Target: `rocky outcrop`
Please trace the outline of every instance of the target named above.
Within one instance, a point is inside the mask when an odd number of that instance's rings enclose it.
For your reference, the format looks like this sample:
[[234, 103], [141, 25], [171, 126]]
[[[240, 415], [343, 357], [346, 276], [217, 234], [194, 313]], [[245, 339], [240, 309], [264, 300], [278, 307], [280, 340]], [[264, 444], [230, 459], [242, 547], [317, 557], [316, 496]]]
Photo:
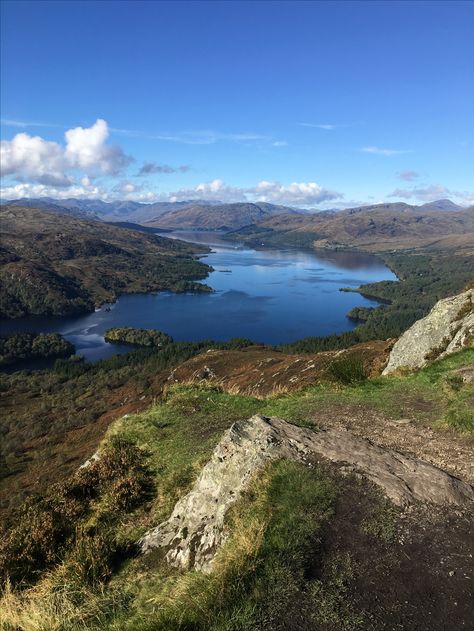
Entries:
[[395, 504], [403, 506], [419, 501], [440, 505], [447, 504], [463, 506], [474, 501], [474, 492], [471, 486], [429, 464], [394, 451], [381, 448], [344, 430], [311, 430], [294, 426], [278, 418], [268, 418], [257, 415], [245, 421], [237, 422], [226, 432], [189, 493], [177, 502], [170, 518], [147, 533], [137, 544], [143, 554], [157, 547], [164, 550], [166, 560], [172, 565], [184, 569], [210, 570], [213, 558], [227, 536], [224, 521], [228, 509], [240, 496], [252, 477], [270, 460], [285, 458], [312, 465], [319, 456], [344, 466], [342, 470], [363, 474], [366, 478], [380, 487]]
[[469, 289], [461, 294], [441, 300], [437, 303], [426, 317], [416, 322], [396, 342], [390, 354], [388, 363], [382, 374], [387, 375], [391, 374], [402, 369], [415, 369], [423, 367], [433, 360], [440, 359], [465, 347], [472, 344], [474, 337], [474, 289]]

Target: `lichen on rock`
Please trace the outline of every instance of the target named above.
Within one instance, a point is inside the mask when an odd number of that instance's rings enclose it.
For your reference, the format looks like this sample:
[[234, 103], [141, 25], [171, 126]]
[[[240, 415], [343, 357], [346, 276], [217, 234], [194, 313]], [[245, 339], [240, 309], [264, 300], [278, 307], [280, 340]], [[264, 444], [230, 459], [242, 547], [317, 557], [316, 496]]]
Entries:
[[310, 464], [320, 457], [342, 465], [344, 471], [359, 473], [378, 486], [397, 505], [404, 506], [420, 501], [439, 505], [450, 504], [461, 507], [474, 501], [474, 491], [470, 485], [427, 463], [389, 449], [385, 449], [343, 430], [314, 430], [298, 427], [276, 417], [268, 418], [258, 415], [247, 420], [234, 423], [226, 432], [196, 481], [191, 491], [178, 501], [169, 519], [146, 533], [137, 544], [140, 551], [145, 553], [155, 548], [163, 548], [167, 563], [185, 570], [194, 569], [210, 572], [215, 554], [228, 536], [225, 526], [225, 514], [240, 496], [251, 480], [268, 461], [283, 458]]
[[390, 354], [388, 363], [382, 374], [388, 375], [404, 369], [413, 370], [426, 366], [430, 361], [443, 358], [472, 344], [474, 339], [474, 289], [470, 289], [460, 294], [438, 301], [431, 311], [426, 317], [415, 322], [396, 342]]

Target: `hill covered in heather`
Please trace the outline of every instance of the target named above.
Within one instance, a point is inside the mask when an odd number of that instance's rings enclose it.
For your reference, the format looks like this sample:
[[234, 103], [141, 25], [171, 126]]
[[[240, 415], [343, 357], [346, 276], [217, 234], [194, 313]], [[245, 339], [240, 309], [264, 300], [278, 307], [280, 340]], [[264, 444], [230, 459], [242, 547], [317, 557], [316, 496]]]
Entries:
[[209, 268], [195, 259], [194, 254], [207, 251], [206, 248], [96, 221], [37, 209], [2, 205], [0, 212], [2, 231], [0, 246], [0, 316], [13, 318], [29, 315], [64, 315], [92, 311], [96, 305], [115, 300], [122, 293], [137, 293], [168, 289], [177, 291], [192, 290], [203, 291], [206, 287], [194, 281], [207, 276]]

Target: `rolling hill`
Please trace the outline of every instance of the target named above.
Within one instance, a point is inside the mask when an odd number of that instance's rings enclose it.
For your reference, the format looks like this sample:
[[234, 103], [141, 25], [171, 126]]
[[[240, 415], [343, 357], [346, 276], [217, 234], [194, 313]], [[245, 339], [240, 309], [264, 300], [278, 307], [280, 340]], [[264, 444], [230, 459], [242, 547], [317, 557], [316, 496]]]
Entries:
[[400, 204], [384, 204], [350, 209], [329, 214], [298, 214], [267, 217], [254, 225], [244, 227], [228, 235], [229, 239], [241, 241], [256, 245], [274, 245], [309, 246], [329, 248], [350, 247], [375, 252], [414, 248], [451, 249], [457, 248], [466, 252], [474, 252], [474, 211], [472, 207], [461, 211], [445, 212]]
[[179, 209], [166, 212], [146, 223], [158, 228], [200, 230], [221, 230], [226, 231], [238, 229], [245, 226], [259, 222], [267, 218], [282, 215], [299, 215], [297, 211], [288, 207], [263, 203], [238, 203], [211, 205], [203, 204], [195, 204]]
[[207, 277], [209, 267], [195, 260], [194, 253], [207, 251], [206, 248], [160, 237], [139, 231], [66, 215], [59, 215], [37, 209], [2, 205], [0, 212], [2, 231], [0, 246], [0, 316], [13, 318], [29, 315], [64, 315], [92, 311], [96, 305], [115, 300], [120, 294], [148, 292], [162, 289], [181, 290], [208, 290], [194, 280]]

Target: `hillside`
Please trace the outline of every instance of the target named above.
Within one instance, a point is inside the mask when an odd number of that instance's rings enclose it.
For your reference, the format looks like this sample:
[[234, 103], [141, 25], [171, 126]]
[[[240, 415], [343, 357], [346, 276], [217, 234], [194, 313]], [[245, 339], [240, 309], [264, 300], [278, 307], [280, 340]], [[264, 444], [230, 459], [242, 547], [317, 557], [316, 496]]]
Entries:
[[148, 292], [162, 289], [183, 290], [206, 290], [204, 286], [193, 281], [207, 276], [210, 268], [194, 259], [194, 253], [208, 251], [201, 247], [99, 222], [45, 212], [37, 209], [12, 206], [1, 206], [0, 211], [2, 230], [0, 245], [0, 258], [2, 265], [0, 276], [0, 316], [13, 318], [29, 315], [64, 315], [92, 311], [96, 305], [115, 300], [122, 293]]
[[159, 228], [197, 230], [220, 230], [225, 231], [234, 230], [247, 225], [256, 223], [270, 217], [283, 214], [287, 215], [297, 214], [297, 212], [287, 207], [264, 203], [233, 203], [229, 204], [207, 205], [201, 204], [191, 205], [184, 208], [163, 213], [158, 217], [147, 222], [147, 224]]
[[474, 212], [472, 208], [461, 211], [445, 212], [414, 207], [404, 204], [383, 204], [374, 206], [355, 208], [330, 214], [280, 215], [266, 218], [255, 225], [245, 227], [230, 234], [228, 238], [235, 240], [242, 240], [251, 244], [308, 246], [332, 248], [339, 247], [347, 247], [376, 252], [382, 252], [391, 250], [421, 248], [439, 249], [444, 248], [463, 250], [470, 253], [474, 253]]
[[89, 205], [81, 205], [81, 200], [56, 200], [49, 198], [40, 198], [36, 199], [20, 198], [22, 199], [13, 200], [1, 203], [1, 207], [7, 206], [25, 208], [32, 208], [55, 214], [63, 214], [86, 219], [91, 219], [100, 220], [99, 215], [96, 210], [91, 210]]
[[[27, 433], [26, 415], [17, 407], [20, 400], [37, 416], [50, 409], [40, 428], [32, 421], [24, 465], [31, 467], [34, 449], [46, 449], [42, 442], [53, 412], [70, 423], [69, 440], [49, 447], [57, 472], [10, 516], [0, 542], [0, 573], [8, 572], [13, 583], [0, 600], [0, 625], [27, 631], [54, 629], [169, 631], [173, 629], [211, 631], [229, 629], [333, 631], [362, 628], [372, 631], [394, 627], [436, 631], [467, 626], [472, 615], [472, 591], [467, 577], [472, 573], [472, 442], [473, 350], [464, 350], [415, 373], [379, 378], [387, 349], [380, 345], [383, 359], [373, 376], [346, 383], [350, 354], [327, 356], [316, 383], [295, 382], [294, 375], [305, 376], [312, 357], [290, 359], [268, 350], [240, 349], [246, 362], [259, 360], [269, 380], [271, 359], [275, 370], [300, 363], [288, 375], [288, 393], [281, 385], [256, 397], [238, 392], [232, 379], [225, 383], [210, 375], [209, 352], [196, 358], [205, 373], [200, 383], [167, 367], [157, 370], [164, 349], [126, 360], [125, 356], [96, 367], [62, 368], [53, 373], [2, 376], [2, 389]], [[111, 401], [111, 383], [116, 395], [115, 420], [101, 441], [109, 423], [85, 418], [97, 406], [107, 406], [103, 394]], [[16, 491], [14, 458], [7, 458], [11, 474], [4, 482], [5, 500], [12, 499], [8, 490]], [[79, 397], [85, 408], [81, 419], [70, 418], [66, 411]], [[92, 431], [94, 437], [80, 461], [73, 449]], [[64, 409], [53, 411], [52, 400], [63, 401]], [[17, 431], [15, 419], [11, 418], [7, 434]], [[219, 367], [225, 371], [225, 360], [215, 353]], [[376, 359], [377, 346], [371, 347], [370, 356]], [[47, 471], [44, 457], [36, 461]], [[197, 369], [189, 364], [188, 375]]]
[[1, 200], [0, 205], [8, 205], [13, 206], [37, 208], [49, 212], [66, 214], [84, 218], [88, 218], [110, 222], [121, 222], [142, 223], [155, 218], [164, 213], [182, 209], [198, 204], [212, 207], [216, 202], [202, 200], [198, 202], [194, 200], [171, 202], [160, 202], [146, 203], [124, 200], [106, 202], [99, 199], [70, 198], [62, 199], [43, 197], [41, 198], [25, 198], [10, 200]]

